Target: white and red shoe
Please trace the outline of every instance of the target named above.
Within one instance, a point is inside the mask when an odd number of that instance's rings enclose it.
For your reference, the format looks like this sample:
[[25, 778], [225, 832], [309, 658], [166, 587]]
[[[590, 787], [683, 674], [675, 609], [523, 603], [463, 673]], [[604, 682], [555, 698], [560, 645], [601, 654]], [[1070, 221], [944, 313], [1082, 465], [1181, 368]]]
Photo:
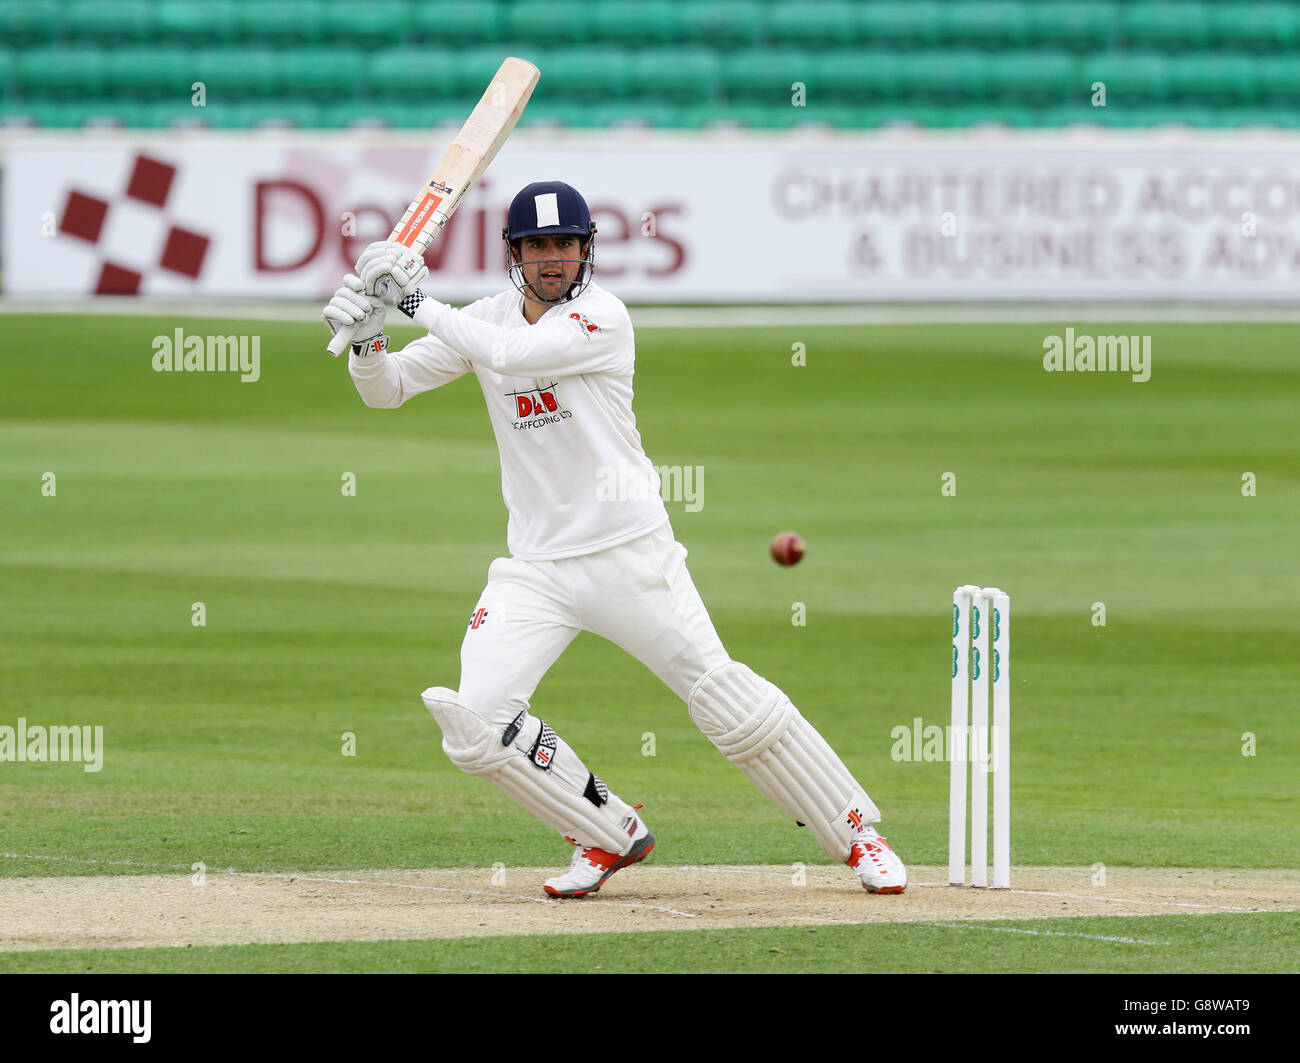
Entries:
[[857, 874], [864, 888], [870, 893], [885, 894], [902, 894], [908, 880], [905, 866], [886, 841], [870, 824], [864, 824], [860, 830], [853, 836], [850, 855], [846, 862]]
[[554, 897], [580, 897], [598, 891], [600, 887], [614, 872], [643, 860], [655, 846], [655, 838], [638, 815], [634, 813], [628, 831], [632, 844], [625, 854], [611, 853], [595, 847], [580, 847], [574, 854], [570, 870], [564, 874], [548, 880], [544, 884], [545, 892]]

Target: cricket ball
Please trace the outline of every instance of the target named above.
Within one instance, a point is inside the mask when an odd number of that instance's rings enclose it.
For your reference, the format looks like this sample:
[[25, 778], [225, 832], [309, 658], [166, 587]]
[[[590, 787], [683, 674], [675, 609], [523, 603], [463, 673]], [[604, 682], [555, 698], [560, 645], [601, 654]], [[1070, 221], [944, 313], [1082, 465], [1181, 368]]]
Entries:
[[806, 547], [804, 539], [796, 533], [790, 532], [784, 532], [779, 534], [772, 540], [770, 549], [773, 559], [782, 566], [790, 566], [796, 564], [804, 555]]

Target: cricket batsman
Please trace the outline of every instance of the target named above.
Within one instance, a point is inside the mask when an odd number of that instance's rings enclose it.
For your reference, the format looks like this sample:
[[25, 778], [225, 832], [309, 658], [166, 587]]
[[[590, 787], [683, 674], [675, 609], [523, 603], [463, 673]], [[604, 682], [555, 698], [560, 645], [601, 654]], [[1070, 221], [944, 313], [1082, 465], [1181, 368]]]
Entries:
[[[873, 827], [882, 815], [827, 742], [779, 688], [728, 655], [686, 568], [687, 550], [675, 540], [654, 468], [642, 447], [633, 412], [634, 332], [626, 306], [593, 280], [596, 229], [583, 196], [563, 182], [529, 184], [512, 201], [503, 235], [510, 288], [457, 310], [418, 288], [429, 272], [421, 256], [398, 242], [373, 243], [322, 312], [332, 330], [355, 327], [348, 369], [365, 404], [390, 409], [472, 372], [482, 390], [499, 450], [510, 556], [494, 559], [463, 640], [458, 688], [430, 686], [421, 697], [442, 730], [444, 752], [461, 770], [484, 779], [576, 846], [569, 870], [543, 883], [553, 897], [578, 897], [595, 892], [614, 872], [645, 859], [656, 843], [639, 810], [615, 793], [532, 707], [530, 699], [544, 674], [581, 630], [607, 638], [647, 666], [686, 704], [690, 717], [711, 742], [786, 814], [807, 827], [828, 857], [848, 864], [869, 893], [901, 894], [906, 886], [906, 867]], [[395, 351], [384, 334], [385, 303], [381, 291], [429, 334]], [[639, 487], [609, 495], [609, 482]]]

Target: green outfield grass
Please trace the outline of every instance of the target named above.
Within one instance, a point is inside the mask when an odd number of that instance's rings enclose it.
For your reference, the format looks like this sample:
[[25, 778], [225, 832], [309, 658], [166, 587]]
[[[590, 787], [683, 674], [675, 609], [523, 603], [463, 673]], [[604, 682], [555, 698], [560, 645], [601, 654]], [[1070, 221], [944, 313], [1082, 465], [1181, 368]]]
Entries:
[[[668, 505], [694, 577], [730, 653], [782, 686], [839, 751], [885, 813], [884, 831], [909, 863], [946, 860], [947, 764], [894, 759], [894, 728], [947, 724], [951, 589], [961, 583], [997, 584], [1012, 593], [1014, 861], [1040, 865], [1294, 867], [1300, 864], [1296, 806], [1300, 487], [1300, 366], [1291, 325], [1075, 324], [1078, 333], [1152, 335], [1152, 379], [1043, 372], [1042, 341], [1061, 324], [649, 330], [639, 336], [636, 414], [653, 462], [704, 467], [703, 510]], [[478, 387], [470, 377], [391, 412], [366, 409], [315, 325], [169, 318], [9, 315], [0, 399], [0, 723], [103, 725], [104, 770], [89, 774], [75, 764], [0, 764], [0, 875], [117, 874], [191, 865], [256, 870], [567, 864], [568, 847], [481, 782], [465, 777], [446, 760], [419, 691], [457, 682], [459, 641], [492, 559], [506, 550], [496, 451]], [[584, 634], [543, 681], [532, 704], [614, 789], [646, 807], [661, 864], [820, 862], [822, 853], [710, 747], [670, 692], [616, 648]], [[152, 372], [153, 338], [185, 333], [260, 336], [262, 378]], [[806, 931], [767, 932], [706, 962], [775, 970], [762, 942], [804, 942]], [[898, 927], [819, 929], [816, 940], [938, 940], [952, 933]], [[805, 562], [782, 570], [766, 556], [769, 538], [788, 528], [809, 540]], [[952, 970], [978, 965], [996, 935], [967, 935], [946, 947]], [[366, 965], [378, 951], [345, 945], [315, 948], [318, 967]], [[998, 944], [1011, 969], [1045, 970], [1027, 944]], [[296, 945], [238, 952], [288, 970]], [[419, 970], [429, 946], [378, 945]], [[477, 944], [438, 944], [453, 965]], [[1087, 957], [1065, 950], [1058, 969], [1087, 969]], [[341, 755], [344, 732], [355, 733], [356, 757]], [[206, 627], [190, 623], [194, 602], [205, 604]], [[794, 343], [806, 345], [806, 366], [790, 364]], [[57, 476], [55, 496], [41, 494], [44, 473]], [[356, 474], [356, 497], [340, 492], [347, 472]]]

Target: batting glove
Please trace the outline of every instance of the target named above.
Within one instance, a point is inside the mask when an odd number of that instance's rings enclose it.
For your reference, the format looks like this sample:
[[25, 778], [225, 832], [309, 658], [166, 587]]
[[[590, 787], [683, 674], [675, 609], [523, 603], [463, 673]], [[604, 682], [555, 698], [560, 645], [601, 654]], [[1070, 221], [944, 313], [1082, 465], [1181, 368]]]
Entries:
[[348, 274], [322, 312], [322, 317], [335, 334], [344, 328], [355, 328], [352, 341], [353, 351], [359, 353], [358, 348], [374, 348], [376, 340], [382, 336], [386, 308], [381, 298], [365, 294], [365, 286], [361, 279], [353, 274]]
[[370, 244], [358, 259], [357, 270], [367, 293], [377, 295], [387, 294], [394, 298], [406, 297], [415, 293], [429, 272], [421, 253], [400, 243], [384, 241]]

